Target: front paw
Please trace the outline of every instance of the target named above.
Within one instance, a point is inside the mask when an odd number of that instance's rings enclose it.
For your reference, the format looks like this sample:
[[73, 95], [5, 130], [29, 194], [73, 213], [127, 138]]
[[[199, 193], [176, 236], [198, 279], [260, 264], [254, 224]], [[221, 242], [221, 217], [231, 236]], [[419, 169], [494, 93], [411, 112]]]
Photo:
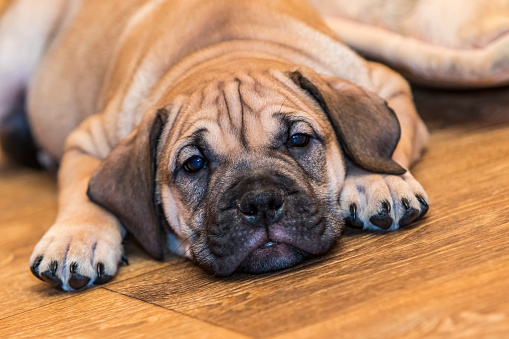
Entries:
[[383, 230], [392, 231], [407, 226], [425, 215], [429, 208], [429, 198], [422, 187], [409, 172], [401, 176], [369, 173], [359, 170], [347, 175], [343, 189], [340, 195], [340, 204], [345, 221], [351, 226], [357, 228], [375, 230]]
[[97, 227], [85, 225], [78, 226], [74, 225], [56, 224], [49, 230], [36, 246], [30, 259], [30, 269], [35, 276], [56, 288], [68, 291], [79, 290], [87, 286], [102, 284], [112, 279], [121, 260], [126, 260], [123, 251], [120, 232], [110, 230], [106, 231]]

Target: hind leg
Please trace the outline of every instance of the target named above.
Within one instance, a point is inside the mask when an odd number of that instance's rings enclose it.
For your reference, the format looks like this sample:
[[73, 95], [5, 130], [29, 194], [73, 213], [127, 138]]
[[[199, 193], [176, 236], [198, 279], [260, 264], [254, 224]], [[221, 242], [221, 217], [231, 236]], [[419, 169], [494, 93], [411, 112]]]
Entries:
[[34, 168], [41, 168], [37, 159], [38, 151], [31, 132], [25, 108], [26, 101], [24, 92], [20, 92], [16, 96], [12, 109], [4, 115], [0, 121], [0, 145], [4, 153], [11, 159], [21, 164]]
[[31, 135], [25, 108], [25, 99], [28, 84], [45, 48], [49, 42], [51, 35], [66, 0], [33, 1], [29, 0], [17, 0], [12, 2], [4, 12], [0, 20], [0, 142], [6, 154], [17, 161], [32, 166], [37, 166], [35, 143]]

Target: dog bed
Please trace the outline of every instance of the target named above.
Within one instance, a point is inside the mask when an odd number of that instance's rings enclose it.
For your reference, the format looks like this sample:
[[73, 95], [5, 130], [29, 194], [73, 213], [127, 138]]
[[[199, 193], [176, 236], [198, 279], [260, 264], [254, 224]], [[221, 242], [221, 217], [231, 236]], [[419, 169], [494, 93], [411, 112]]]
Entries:
[[467, 88], [499, 86], [509, 84], [509, 0], [312, 0], [330, 25], [344, 42], [365, 57], [387, 64], [400, 72], [410, 80], [417, 83], [440, 87], [458, 87]]

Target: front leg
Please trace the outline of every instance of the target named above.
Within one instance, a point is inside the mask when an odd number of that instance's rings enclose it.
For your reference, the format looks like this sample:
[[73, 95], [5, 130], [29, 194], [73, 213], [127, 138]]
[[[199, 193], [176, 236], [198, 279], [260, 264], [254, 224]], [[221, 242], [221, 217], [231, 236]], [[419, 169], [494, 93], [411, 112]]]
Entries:
[[[352, 226], [357, 228], [377, 230], [395, 230], [408, 225], [426, 214], [429, 208], [429, 199], [425, 191], [409, 171], [400, 176], [371, 173], [358, 168], [347, 162], [347, 172], [344, 187], [340, 196], [340, 204], [345, 220]], [[384, 66], [370, 62], [371, 75], [378, 94], [387, 101], [389, 106], [395, 111], [401, 126], [401, 138], [393, 155], [394, 160], [407, 169], [419, 159], [427, 141], [428, 135], [426, 128], [417, 113], [413, 104], [411, 91], [405, 80], [395, 73]]]
[[113, 277], [123, 256], [122, 240], [125, 231], [113, 215], [89, 200], [86, 193], [89, 181], [93, 171], [97, 169], [106, 147], [100, 150], [97, 145], [106, 145], [105, 140], [98, 140], [98, 133], [89, 132], [103, 130], [97, 126], [100, 122], [98, 118], [92, 117], [83, 123], [75, 132], [71, 134], [67, 142], [58, 177], [59, 183], [59, 211], [55, 223], [47, 232], [36, 246], [30, 259], [30, 267], [34, 275], [55, 287], [63, 289], [67, 291], [78, 290], [86, 286], [105, 283]]

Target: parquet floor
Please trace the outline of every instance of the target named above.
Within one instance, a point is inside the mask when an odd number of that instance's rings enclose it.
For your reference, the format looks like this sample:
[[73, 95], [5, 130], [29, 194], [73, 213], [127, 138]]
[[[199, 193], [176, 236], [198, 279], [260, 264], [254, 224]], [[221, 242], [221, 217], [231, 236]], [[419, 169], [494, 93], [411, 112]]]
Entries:
[[431, 209], [427, 217], [410, 228], [388, 234], [348, 231], [336, 249], [327, 256], [286, 271], [258, 276], [239, 275], [225, 279], [211, 278], [185, 260], [169, 256], [165, 262], [152, 261], [128, 239], [126, 245], [131, 264], [120, 269], [118, 276], [109, 284], [83, 292], [70, 294], [53, 290], [32, 276], [28, 268], [28, 259], [33, 247], [53, 221], [56, 213], [56, 183], [51, 175], [13, 166], [3, 159], [0, 164], [0, 337], [27, 336], [62, 337], [210, 337], [223, 338], [236, 337], [315, 338], [344, 337], [350, 338], [425, 337], [509, 337], [509, 88], [471, 92], [416, 91], [416, 102], [431, 131], [429, 150], [413, 171], [432, 199]]

